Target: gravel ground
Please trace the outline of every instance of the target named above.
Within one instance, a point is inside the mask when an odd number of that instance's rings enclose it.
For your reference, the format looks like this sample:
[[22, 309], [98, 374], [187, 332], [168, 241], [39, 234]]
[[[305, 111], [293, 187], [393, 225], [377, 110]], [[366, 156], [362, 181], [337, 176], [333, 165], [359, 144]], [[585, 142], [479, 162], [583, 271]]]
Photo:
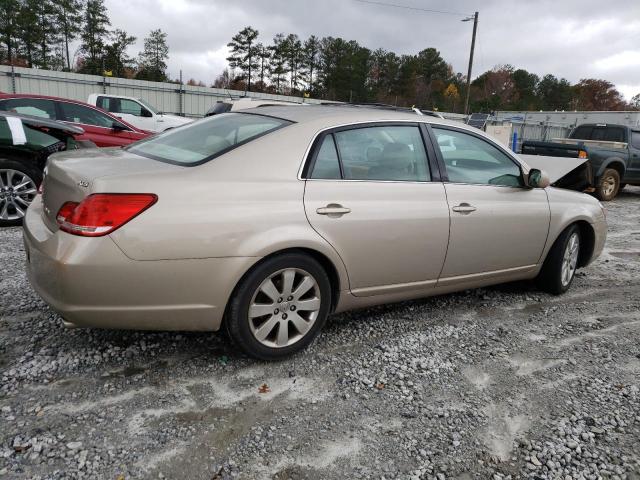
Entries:
[[43, 478], [336, 479], [350, 478], [481, 479], [640, 479], [640, 188], [629, 187], [608, 207], [610, 228], [606, 250], [598, 261], [579, 273], [570, 292], [559, 298], [543, 294], [525, 282], [332, 316], [325, 331], [309, 350], [279, 363], [264, 364], [239, 355], [220, 334], [67, 330], [29, 286], [22, 269], [23, 254], [19, 227], [0, 231], [0, 478]]

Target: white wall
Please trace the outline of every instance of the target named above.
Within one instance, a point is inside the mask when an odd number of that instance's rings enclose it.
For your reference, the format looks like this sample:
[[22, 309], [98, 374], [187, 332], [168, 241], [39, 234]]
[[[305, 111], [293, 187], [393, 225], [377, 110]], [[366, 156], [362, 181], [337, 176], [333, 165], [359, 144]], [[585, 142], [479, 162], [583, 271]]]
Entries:
[[[53, 71], [15, 67], [13, 78], [11, 66], [0, 65], [0, 92], [10, 93], [48, 95], [84, 101], [93, 93], [108, 93], [142, 98], [161, 111], [168, 113], [184, 114], [188, 116], [202, 116], [216, 101], [244, 96], [246, 92], [240, 91], [182, 85], [182, 93], [180, 93], [180, 84], [154, 82]], [[288, 101], [302, 103], [303, 98], [252, 92], [247, 92], [246, 96], [254, 98]], [[316, 99], [304, 99], [304, 103], [321, 103]], [[179, 106], [182, 99], [183, 106]]]

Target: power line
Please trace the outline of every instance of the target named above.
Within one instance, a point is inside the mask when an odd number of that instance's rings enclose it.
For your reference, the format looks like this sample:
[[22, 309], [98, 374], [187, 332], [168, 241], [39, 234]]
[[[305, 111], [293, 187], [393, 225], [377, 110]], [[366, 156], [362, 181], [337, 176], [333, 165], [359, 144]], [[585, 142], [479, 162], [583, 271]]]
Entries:
[[473, 14], [457, 12], [447, 11], [428, 9], [397, 4], [383, 2], [370, 0], [354, 0], [361, 3], [363, 3], [384, 6], [416, 11], [445, 14], [459, 16], [472, 16]]

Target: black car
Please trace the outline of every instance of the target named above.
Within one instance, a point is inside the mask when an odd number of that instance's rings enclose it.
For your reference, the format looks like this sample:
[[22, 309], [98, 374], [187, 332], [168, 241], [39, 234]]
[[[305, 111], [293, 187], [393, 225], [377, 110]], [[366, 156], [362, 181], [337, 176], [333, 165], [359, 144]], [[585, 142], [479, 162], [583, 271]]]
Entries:
[[0, 111], [0, 226], [18, 225], [22, 222], [26, 209], [35, 197], [43, 176], [43, 171], [50, 154], [65, 150], [96, 146], [90, 142], [77, 142], [74, 136], [85, 133], [81, 128], [48, 119]]

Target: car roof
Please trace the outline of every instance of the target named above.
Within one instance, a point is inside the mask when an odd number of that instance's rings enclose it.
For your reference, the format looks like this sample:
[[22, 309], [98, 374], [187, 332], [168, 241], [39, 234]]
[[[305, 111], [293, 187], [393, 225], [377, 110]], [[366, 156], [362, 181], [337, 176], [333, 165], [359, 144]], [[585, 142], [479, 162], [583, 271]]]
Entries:
[[18, 94], [2, 93], [0, 96], [1, 99], [22, 98], [45, 99], [56, 101], [61, 101], [78, 104], [90, 107], [95, 109], [96, 107], [90, 104], [81, 101], [60, 97], [51, 96], [35, 94]]
[[306, 108], [300, 108], [299, 106], [273, 105], [242, 110], [233, 113], [250, 113], [271, 116], [298, 123], [313, 123], [325, 128], [338, 125], [351, 123], [395, 121], [409, 121], [452, 126], [470, 129], [460, 122], [451, 121], [428, 115], [420, 115], [412, 111], [399, 111], [390, 109], [351, 105], [335, 104], [337, 105], [310, 105]]

